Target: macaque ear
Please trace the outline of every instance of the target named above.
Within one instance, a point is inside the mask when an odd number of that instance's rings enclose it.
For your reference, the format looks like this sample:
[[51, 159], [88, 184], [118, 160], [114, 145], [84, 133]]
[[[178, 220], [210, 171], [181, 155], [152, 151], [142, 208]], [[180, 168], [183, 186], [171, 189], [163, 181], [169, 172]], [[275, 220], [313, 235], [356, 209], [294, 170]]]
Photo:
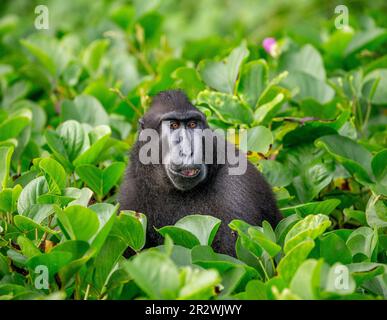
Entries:
[[141, 131], [142, 130], [144, 129], [144, 122], [143, 118], [140, 118], [138, 121]]

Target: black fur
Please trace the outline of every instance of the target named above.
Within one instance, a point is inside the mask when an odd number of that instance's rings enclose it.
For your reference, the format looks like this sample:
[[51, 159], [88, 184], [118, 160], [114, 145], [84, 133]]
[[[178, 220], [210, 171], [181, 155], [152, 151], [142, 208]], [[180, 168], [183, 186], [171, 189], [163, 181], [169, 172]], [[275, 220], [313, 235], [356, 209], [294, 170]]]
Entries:
[[[245, 175], [228, 175], [228, 164], [215, 165], [209, 165], [209, 169], [207, 179], [191, 190], [183, 192], [175, 189], [168, 178], [163, 165], [143, 165], [138, 158], [138, 154], [143, 142], [138, 141], [134, 144], [131, 154], [131, 162], [127, 169], [126, 176], [122, 184], [119, 199], [122, 210], [132, 210], [146, 214], [148, 221], [147, 247], [154, 246], [162, 243], [162, 237], [154, 230], [154, 226], [158, 228], [167, 225], [173, 225], [182, 217], [192, 214], [203, 214], [215, 216], [223, 221], [213, 244], [215, 251], [235, 256], [235, 238], [228, 226], [231, 220], [240, 219], [252, 225], [259, 225], [264, 220], [268, 220], [273, 227], [278, 223], [281, 217], [276, 205], [273, 194], [270, 187], [258, 170], [249, 161]], [[188, 100], [184, 93], [174, 90], [159, 93], [153, 100], [152, 106], [143, 118], [142, 126], [146, 128], [157, 128], [159, 118], [165, 113], [173, 111], [186, 112], [192, 110], [197, 110]]]

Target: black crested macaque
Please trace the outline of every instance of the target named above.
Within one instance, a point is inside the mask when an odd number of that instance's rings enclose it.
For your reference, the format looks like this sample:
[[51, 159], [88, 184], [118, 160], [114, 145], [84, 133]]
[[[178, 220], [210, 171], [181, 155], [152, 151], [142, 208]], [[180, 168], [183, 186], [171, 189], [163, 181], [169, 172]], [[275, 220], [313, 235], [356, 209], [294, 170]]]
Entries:
[[[230, 165], [227, 160], [217, 164], [217, 143], [215, 138], [212, 151], [214, 158], [213, 163], [193, 161], [199, 157], [203, 161], [202, 155], [206, 150], [193, 145], [195, 129], [209, 129], [205, 115], [192, 105], [185, 94], [178, 90], [162, 91], [153, 98], [152, 105], [140, 121], [139, 133], [146, 129], [154, 129], [161, 136], [165, 126], [171, 135], [171, 140], [177, 148], [168, 148], [164, 151], [157, 149], [157, 155], [164, 159], [175, 160], [145, 164], [140, 161], [141, 149], [149, 140], [137, 139], [132, 149], [130, 162], [120, 191], [119, 200], [122, 210], [132, 210], [146, 214], [148, 220], [147, 247], [162, 244], [162, 237], [153, 229], [174, 224], [185, 215], [196, 214], [211, 215], [223, 220], [212, 245], [215, 251], [235, 256], [235, 236], [227, 225], [234, 219], [240, 219], [252, 225], [260, 225], [263, 220], [267, 220], [272, 226], [276, 225], [281, 218], [271, 188], [257, 169], [245, 159], [248, 165], [243, 175], [229, 175]], [[156, 143], [161, 145], [163, 138], [159, 138]]]

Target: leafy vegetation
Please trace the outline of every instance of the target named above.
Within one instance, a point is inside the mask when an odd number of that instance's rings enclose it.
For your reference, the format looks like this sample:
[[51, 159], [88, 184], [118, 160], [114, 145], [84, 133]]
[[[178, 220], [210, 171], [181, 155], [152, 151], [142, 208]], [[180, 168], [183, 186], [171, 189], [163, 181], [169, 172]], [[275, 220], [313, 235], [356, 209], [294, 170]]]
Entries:
[[[0, 299], [7, 299], [301, 299], [387, 299], [387, 18], [377, 0], [366, 16], [363, 7], [372, 5], [365, 2], [349, 8], [350, 26], [335, 28], [334, 3], [328, 1], [324, 10], [316, 0], [302, 10], [284, 0], [269, 4], [240, 1], [224, 5], [217, 1], [167, 1], [98, 1], [49, 1], [50, 26], [48, 30], [34, 30], [34, 1], [5, 1], [0, 6], [0, 249]], [[158, 231], [165, 239], [164, 245], [144, 250], [147, 220], [144, 214], [120, 210], [116, 200], [117, 190], [127, 162], [127, 152], [135, 139], [137, 121], [149, 105], [150, 97], [159, 91], [181, 87], [207, 116], [212, 128], [244, 128], [248, 130], [247, 152], [250, 160], [261, 170], [273, 187], [284, 218], [274, 231], [266, 221], [259, 227], [237, 220], [230, 222], [230, 232], [237, 234], [237, 258], [214, 252], [210, 245], [221, 222], [212, 216], [194, 215], [185, 217], [172, 226], [161, 227]], [[274, 35], [271, 49], [262, 47], [262, 39]], [[310, 6], [323, 12], [307, 19]], [[137, 254], [125, 259], [124, 252], [129, 246]]]

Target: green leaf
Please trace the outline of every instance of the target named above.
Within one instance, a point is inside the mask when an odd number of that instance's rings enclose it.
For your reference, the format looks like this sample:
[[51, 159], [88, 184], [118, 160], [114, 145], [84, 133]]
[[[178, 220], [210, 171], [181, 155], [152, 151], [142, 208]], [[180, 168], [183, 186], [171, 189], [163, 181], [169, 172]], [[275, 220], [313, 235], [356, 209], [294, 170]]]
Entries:
[[[89, 146], [89, 142], [86, 138], [86, 133], [83, 128], [79, 122], [73, 120], [69, 120], [62, 123], [56, 130], [60, 137], [61, 143], [64, 145], [65, 153], [71, 162]], [[59, 142], [55, 144], [55, 150], [58, 152], [63, 152], [62, 147]]]
[[368, 281], [384, 273], [385, 273], [385, 265], [383, 264], [377, 263], [363, 262], [361, 263], [356, 263], [350, 264], [347, 266], [352, 276], [356, 282], [357, 285], [361, 285], [366, 281]]
[[199, 74], [194, 68], [188, 67], [180, 67], [173, 72], [172, 76], [175, 80], [174, 87], [182, 89], [187, 94], [190, 99], [195, 99], [199, 92], [205, 89], [205, 85], [201, 81]]
[[11, 138], [15, 138], [19, 136], [22, 131], [31, 123], [32, 117], [32, 112], [27, 109], [20, 109], [15, 112], [8, 117], [5, 121], [0, 122], [0, 142]]
[[33, 257], [37, 255], [41, 255], [41, 252], [31, 240], [24, 236], [20, 236], [17, 238], [17, 242], [21, 249], [22, 254], [28, 258], [29, 258]]
[[197, 98], [197, 103], [203, 105], [207, 105], [217, 116], [221, 121], [233, 123], [241, 123], [248, 124], [252, 123], [253, 119], [253, 114], [250, 108], [246, 105], [239, 101], [237, 97], [232, 95], [213, 91], [203, 90], [205, 91], [200, 92]]
[[20, 194], [17, 205], [17, 207], [19, 214], [22, 214], [33, 205], [38, 203], [38, 198], [39, 196], [48, 192], [48, 186], [45, 177], [38, 177], [27, 184]]
[[10, 171], [10, 167], [11, 159], [13, 152], [13, 147], [0, 147], [0, 191], [6, 188], [8, 183], [8, 179]]
[[296, 246], [300, 243], [307, 239], [314, 239], [323, 234], [326, 229], [332, 224], [329, 219], [326, 215], [319, 214], [315, 215], [310, 215], [295, 224], [290, 230], [285, 237], [284, 252], [287, 253]]
[[252, 128], [248, 129], [247, 134], [247, 150], [260, 153], [265, 154], [269, 151], [270, 148], [273, 143], [273, 136], [270, 130], [267, 128], [263, 126], [257, 126]]
[[175, 227], [185, 230], [189, 232], [195, 236], [199, 241], [201, 245], [211, 245], [220, 225], [221, 221], [220, 219], [207, 215], [190, 215], [182, 218], [175, 223]]
[[177, 268], [174, 264], [171, 259], [164, 254], [154, 251], [146, 251], [134, 257], [134, 259], [125, 263], [124, 267], [140, 288], [144, 291], [148, 298], [153, 299], [174, 299], [177, 297], [180, 285], [179, 280], [179, 273]]
[[292, 51], [288, 52], [281, 56], [280, 63], [280, 69], [290, 71], [290, 75], [294, 71], [302, 72], [318, 79], [324, 80], [326, 76], [325, 70], [322, 58], [319, 52], [311, 45], [307, 44], [298, 51]]
[[290, 291], [297, 295], [303, 299], [310, 300], [317, 299], [320, 286], [321, 269], [323, 264], [323, 260], [316, 260], [310, 259], [303, 262], [300, 266], [292, 279], [290, 283]]
[[[387, 69], [376, 69], [370, 73], [364, 78], [363, 83], [362, 92], [365, 97], [370, 100], [373, 104], [384, 105], [387, 103], [387, 92], [386, 88], [387, 82]], [[370, 90], [370, 92], [367, 91]]]
[[281, 208], [281, 213], [286, 217], [296, 213], [300, 215], [301, 217], [305, 217], [309, 215], [319, 214], [323, 214], [328, 215], [339, 205], [341, 201], [337, 199], [329, 199], [323, 201], [306, 203], [290, 207]]
[[109, 139], [111, 135], [111, 130], [108, 126], [102, 125], [94, 128], [89, 134], [90, 140], [92, 144], [89, 148], [82, 153], [74, 160], [73, 164], [76, 166], [87, 164], [95, 164], [102, 152], [109, 148], [108, 143]]
[[387, 164], [386, 166], [387, 160], [387, 150], [385, 149], [376, 154], [372, 159], [371, 164], [373, 173], [378, 184], [379, 183], [386, 191], [387, 189]]
[[100, 227], [100, 222], [96, 213], [92, 210], [78, 205], [68, 207], [63, 210], [57, 209], [56, 212], [59, 222], [62, 231], [68, 239], [75, 240], [90, 241], [94, 236], [97, 232]]
[[260, 124], [264, 124], [268, 123], [281, 106], [281, 102], [284, 100], [285, 96], [282, 92], [280, 92], [270, 101], [260, 106], [258, 106], [254, 113], [254, 123], [255, 125]]
[[258, 99], [264, 90], [268, 80], [268, 66], [265, 60], [262, 59], [249, 62], [243, 66], [238, 87], [238, 91], [240, 96], [251, 108], [255, 109], [258, 102]]
[[319, 138], [315, 143], [317, 147], [323, 147], [336, 159], [353, 175], [362, 183], [368, 183], [372, 182], [371, 161], [372, 156], [370, 152], [360, 145], [354, 141], [346, 137], [338, 135], [330, 135]]
[[80, 95], [75, 98], [74, 101], [65, 100], [62, 104], [62, 116], [64, 121], [69, 120], [75, 120], [81, 123], [86, 123], [92, 126], [105, 125], [109, 124], [109, 119], [108, 115], [105, 110], [101, 104], [97, 99], [92, 96], [86, 95]]
[[83, 62], [89, 72], [90, 73], [94, 73], [98, 72], [99, 69], [101, 64], [101, 60], [109, 44], [109, 40], [105, 39], [99, 39], [90, 43], [83, 53]]
[[249, 51], [244, 43], [238, 47], [232, 50], [229, 56], [225, 60], [221, 62], [205, 60], [200, 63], [198, 67], [200, 75], [206, 84], [212, 88], [218, 91], [226, 93], [233, 94], [240, 67], [243, 61], [249, 54]]
[[218, 273], [214, 270], [202, 270], [194, 268], [186, 267], [180, 273], [181, 280], [182, 278], [183, 285], [179, 292], [178, 297], [179, 300], [205, 299], [209, 299], [210, 297], [214, 296], [215, 292], [215, 286], [220, 283], [221, 279]]
[[321, 236], [320, 241], [320, 257], [324, 258], [326, 262], [332, 265], [338, 262], [345, 264], [352, 263], [352, 256], [351, 252], [347, 246], [346, 243], [341, 237], [334, 233], [328, 233]]
[[369, 226], [373, 228], [382, 228], [387, 227], [387, 207], [382, 200], [378, 200], [379, 198], [380, 197], [371, 196], [368, 202], [366, 209], [366, 219]]
[[93, 210], [97, 215], [99, 223], [98, 229], [95, 233], [90, 243], [92, 248], [95, 252], [99, 252], [109, 234], [109, 233], [113, 226], [116, 216], [118, 205], [114, 206], [112, 204], [104, 203], [96, 203], [89, 207], [89, 209]]
[[362, 261], [366, 259], [371, 259], [372, 256], [377, 245], [378, 237], [377, 232], [368, 227], [360, 227], [352, 232], [352, 233], [348, 238], [346, 242], [347, 246], [350, 250], [354, 259], [354, 262], [361, 262], [356, 259], [360, 259]]
[[281, 247], [275, 243], [272, 239], [268, 239], [268, 238], [264, 233], [257, 229], [253, 227], [252, 227], [248, 229], [248, 233], [251, 237], [253, 241], [255, 241], [272, 257], [276, 256], [281, 250]]
[[182, 246], [190, 249], [198, 245], [200, 245], [200, 242], [196, 236], [189, 231], [185, 230], [185, 229], [174, 226], [166, 226], [156, 230], [164, 237], [168, 236], [172, 239], [174, 244]]
[[76, 172], [81, 179], [98, 195], [101, 197], [105, 196], [118, 182], [122, 175], [125, 169], [125, 164], [121, 162], [115, 162], [108, 167], [102, 170], [92, 165], [87, 164], [85, 165], [81, 165], [76, 168]]
[[37, 237], [35, 236], [42, 237], [44, 233], [51, 234], [58, 234], [59, 232], [51, 229], [35, 221], [28, 217], [20, 215], [16, 215], [14, 218], [14, 223], [16, 227], [31, 239], [35, 239]]
[[301, 71], [292, 71], [289, 75], [283, 82], [284, 87], [292, 91], [294, 97], [297, 101], [301, 100], [311, 99], [315, 100], [321, 104], [324, 104], [329, 102], [334, 98], [335, 92], [330, 85], [329, 85], [324, 81], [313, 76], [308, 73], [305, 73]]
[[47, 253], [35, 256], [31, 258], [27, 261], [27, 265], [31, 271], [31, 273], [35, 278], [39, 273], [34, 272], [39, 269], [36, 268], [42, 266], [47, 267], [49, 279], [50, 282], [54, 280], [54, 276], [59, 270], [61, 268], [68, 264], [72, 259], [71, 253], [67, 252], [62, 252], [57, 251], [53, 252]]
[[371, 48], [376, 45], [383, 42], [387, 37], [387, 33], [385, 29], [377, 28], [372, 28], [356, 34], [352, 39], [345, 51], [345, 55], [348, 56], [353, 54], [363, 49], [367, 48]]
[[45, 158], [40, 161], [39, 164], [40, 169], [44, 172], [45, 176], [48, 186], [50, 192], [54, 194], [61, 194], [66, 185], [66, 174], [63, 168], [58, 162], [53, 159], [49, 158]]
[[277, 267], [277, 273], [286, 283], [290, 283], [291, 280], [299, 267], [307, 257], [315, 245], [313, 240], [307, 239], [301, 242], [300, 242], [289, 250], [286, 254], [280, 261]]
[[93, 270], [92, 277], [93, 285], [97, 290], [101, 292], [107, 281], [110, 275], [113, 271], [117, 263], [121, 257], [127, 247], [123, 240], [114, 236], [109, 235], [103, 245], [101, 249], [95, 259], [93, 265]]
[[289, 169], [281, 163], [277, 161], [273, 160], [260, 160], [259, 163], [262, 168], [262, 173], [267, 180], [270, 184], [270, 185], [278, 187], [284, 187], [290, 184], [292, 180], [291, 173]]
[[17, 208], [17, 201], [19, 197], [22, 190], [22, 188], [20, 185], [16, 185], [16, 186], [11, 189], [12, 188], [7, 188], [3, 189], [0, 193], [0, 211], [7, 212], [14, 212]]
[[114, 224], [111, 233], [111, 235], [116, 237], [122, 240], [126, 245], [130, 247], [135, 251], [140, 251], [145, 244], [146, 237], [147, 221], [145, 214], [125, 210], [121, 211]]

